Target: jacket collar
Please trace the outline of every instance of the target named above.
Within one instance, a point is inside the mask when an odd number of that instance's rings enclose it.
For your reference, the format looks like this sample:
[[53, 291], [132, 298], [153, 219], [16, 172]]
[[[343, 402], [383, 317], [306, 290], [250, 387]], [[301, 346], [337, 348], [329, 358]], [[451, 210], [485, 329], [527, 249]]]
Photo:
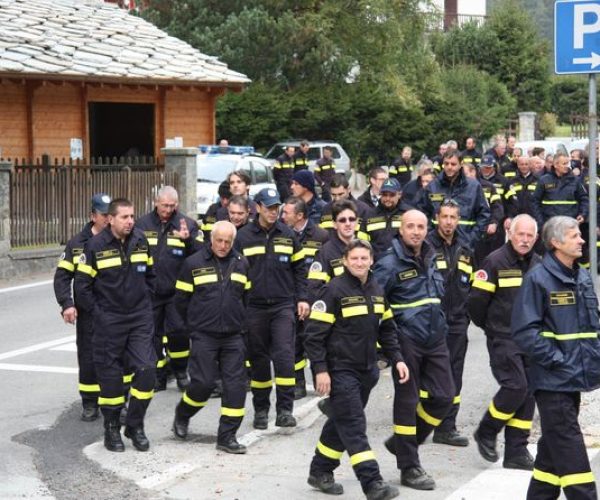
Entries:
[[570, 269], [565, 266], [558, 260], [553, 252], [547, 252], [544, 256], [542, 264], [551, 274], [564, 283], [574, 285], [577, 280], [579, 272], [579, 268]]

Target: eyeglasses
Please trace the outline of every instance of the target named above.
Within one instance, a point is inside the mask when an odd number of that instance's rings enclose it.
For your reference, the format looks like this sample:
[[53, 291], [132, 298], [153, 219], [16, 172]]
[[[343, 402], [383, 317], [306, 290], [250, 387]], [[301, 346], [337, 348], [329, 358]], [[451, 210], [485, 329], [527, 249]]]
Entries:
[[337, 224], [338, 223], [344, 224], [348, 222], [356, 222], [358, 218], [354, 217], [342, 217], [336, 220]]
[[454, 207], [458, 207], [460, 206], [458, 202], [455, 200], [451, 198], [447, 198], [442, 201], [441, 206]]

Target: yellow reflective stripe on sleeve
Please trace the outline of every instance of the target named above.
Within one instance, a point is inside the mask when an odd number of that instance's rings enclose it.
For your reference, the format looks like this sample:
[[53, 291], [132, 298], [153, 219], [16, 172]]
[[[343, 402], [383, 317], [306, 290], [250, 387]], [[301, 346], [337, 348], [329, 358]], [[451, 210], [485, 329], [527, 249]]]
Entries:
[[416, 426], [412, 426], [394, 425], [394, 433], [400, 435], [416, 435]]
[[459, 261], [457, 266], [459, 270], [463, 271], [464, 272], [470, 276], [472, 274], [473, 270], [472, 266], [469, 265], [463, 262], [461, 262]]
[[459, 223], [459, 225], [465, 225], [472, 226], [476, 225], [476, 221], [468, 220], [460, 220]]
[[539, 333], [543, 337], [548, 338], [552, 338], [559, 341], [563, 341], [585, 339], [594, 339], [598, 337], [598, 332], [585, 332], [577, 333], [561, 334], [557, 334], [553, 332], [543, 331]]
[[385, 310], [385, 306], [384, 304], [376, 303], [378, 304], [374, 304], [373, 307], [374, 313], [379, 314], [384, 314]]
[[370, 241], [370, 236], [365, 232], [361, 231], [357, 231], [356, 234], [357, 239], [363, 240], [366, 241]]
[[560, 484], [562, 488], [564, 488], [580, 484], [593, 483], [596, 481], [592, 472], [586, 472], [584, 473], [578, 473], [565, 475], [560, 478]]
[[158, 243], [158, 238], [152, 237], [148, 238], [147, 237], [148, 244], [152, 246], [156, 246]]
[[324, 221], [320, 222], [319, 226], [324, 229], [333, 229], [334, 227], [334, 222], [331, 220], [326, 220], [328, 221]]
[[132, 372], [131, 374], [127, 374], [123, 376], [123, 383], [126, 384], [130, 384], [133, 380], [134, 375]]
[[499, 278], [498, 281], [498, 286], [499, 288], [510, 287], [520, 287], [522, 283], [522, 278], [520, 277], [517, 277], [513, 278]]
[[426, 298], [414, 302], [403, 304], [393, 304], [390, 306], [394, 309], [405, 309], [409, 308], [418, 307], [429, 304], [441, 304], [441, 300], [438, 298]]
[[190, 398], [187, 394], [187, 392], [184, 392], [182, 399], [183, 402], [191, 406], [196, 408], [200, 408], [206, 406], [207, 402], [208, 401], [196, 401]]
[[168, 344], [168, 337], [165, 335], [163, 335], [162, 338], [162, 344], [164, 345]]
[[234, 417], [243, 417], [245, 413], [245, 408], [235, 408], [221, 407], [221, 415], [225, 416]]
[[441, 424], [442, 420], [434, 417], [426, 412], [422, 404], [423, 403], [418, 403], [417, 408], [417, 415], [423, 420], [431, 425], [435, 427], [439, 426]]
[[491, 416], [499, 420], [503, 420], [507, 421], [511, 419], [514, 415], [514, 413], [507, 413], [499, 411], [495, 406], [493, 401], [489, 404], [488, 410]]
[[194, 285], [199, 285], [218, 282], [218, 275], [216, 274], [207, 274], [209, 275], [199, 276], [195, 276], [194, 279]]
[[304, 258], [305, 257], [305, 253], [303, 250], [299, 250], [301, 251], [294, 253], [291, 258], [291, 262], [295, 262]]
[[303, 250], [304, 256], [307, 256], [314, 257], [317, 253], [319, 249], [317, 248], [311, 248], [305, 247]]
[[334, 276], [337, 276], [335, 277], [342, 275], [344, 272], [344, 267], [342, 266], [338, 266], [340, 267], [334, 267], [333, 270]]
[[204, 241], [204, 236], [202, 232], [199, 232], [195, 240], [201, 243], [205, 242]]
[[309, 319], [311, 319], [327, 323], [329, 323], [333, 324], [335, 321], [335, 316], [332, 314], [319, 311], [312, 310], [310, 314]]
[[96, 262], [96, 266], [98, 270], [114, 267], [120, 266], [122, 265], [122, 261], [120, 257], [112, 257], [114, 258], [102, 259], [104, 260], [99, 260]]
[[252, 247], [244, 248], [243, 251], [243, 255], [249, 257], [247, 256], [252, 256], [257, 255], [266, 254], [266, 247], [264, 246], [255, 246], [257, 247]]
[[271, 388], [273, 384], [272, 380], [265, 381], [261, 381], [251, 380], [251, 388], [258, 389], [262, 389]]
[[171, 246], [176, 247], [185, 248], [185, 243], [179, 239], [175, 238], [167, 238], [166, 244], [168, 245], [166, 246]]
[[130, 396], [136, 398], [140, 400], [148, 400], [153, 398], [154, 392], [153, 390], [149, 391], [141, 391], [137, 389], [132, 387], [130, 390]]
[[303, 359], [295, 363], [294, 368], [295, 371], [301, 370], [307, 366], [307, 360], [305, 359]]
[[505, 424], [508, 426], [521, 429], [524, 430], [530, 430], [532, 427], [532, 421], [524, 420], [520, 419], [512, 418]]
[[458, 395], [453, 398], [453, 404], [460, 404], [461, 402], [461, 397], [462, 396]]
[[192, 284], [179, 280], [177, 280], [176, 283], [175, 288], [183, 291], [192, 293], [194, 290], [194, 288]]
[[202, 224], [201, 229], [201, 230], [205, 232], [209, 232], [212, 231], [213, 226], [214, 225], [210, 223], [209, 223]]
[[56, 267], [64, 269], [68, 271], [73, 272], [75, 271], [75, 265], [72, 263], [66, 260], [61, 260]]
[[541, 204], [546, 205], [576, 205], [578, 202], [575, 200], [542, 200]]
[[331, 448], [325, 445], [320, 441], [318, 441], [316, 448], [320, 454], [334, 460], [338, 460], [342, 457], [343, 453], [342, 451], [338, 451]]
[[359, 305], [361, 306], [343, 307], [341, 308], [342, 317], [346, 318], [351, 317], [362, 315], [368, 315], [368, 307], [365, 305]]
[[323, 281], [327, 283], [331, 280], [330, 276], [325, 272], [321, 271], [310, 271], [308, 274], [308, 279], [314, 280], [318, 280]]
[[273, 249], [275, 253], [281, 253], [291, 255], [293, 254], [293, 248], [292, 246], [282, 245], [274, 245]]
[[99, 384], [81, 384], [80, 382], [79, 387], [79, 391], [82, 392], [99, 392], [100, 388]]
[[378, 230], [386, 229], [386, 222], [379, 222], [375, 223], [367, 224], [366, 228], [367, 232], [370, 232]]
[[111, 398], [99, 397], [98, 400], [98, 404], [104, 406], [116, 406], [121, 405], [125, 403], [125, 397], [123, 396], [118, 396], [120, 397]]
[[386, 320], [394, 318], [393, 317], [393, 313], [391, 309], [392, 308], [388, 308], [384, 313], [382, 317], [382, 320]]
[[248, 283], [248, 277], [240, 273], [232, 273], [230, 278], [231, 278], [232, 281], [235, 281], [245, 285]]
[[366, 451], [360, 452], [350, 456], [350, 462], [352, 466], [354, 466], [366, 461], [372, 460], [376, 460], [375, 454], [372, 450], [368, 450]]
[[559, 476], [546, 472], [541, 471], [535, 468], [533, 470], [533, 479], [542, 482], [550, 484], [554, 486], [561, 486], [561, 481]]
[[96, 272], [90, 265], [81, 263], [77, 265], [77, 270], [94, 278], [97, 274], [97, 270]]
[[186, 350], [182, 351], [167, 351], [168, 356], [173, 359], [179, 359], [189, 357], [190, 352], [189, 350]]
[[419, 398], [421, 399], [425, 399], [429, 398], [429, 394], [428, 391], [420, 389], [419, 392]]
[[499, 201], [501, 201], [501, 196], [497, 194], [495, 194], [491, 196], [489, 202], [492, 203]]
[[435, 262], [437, 270], [444, 270], [448, 268], [447, 262], [444, 260], [436, 260]]
[[157, 368], [163, 368], [165, 367], [167, 362], [166, 358], [164, 358], [157, 361]]
[[137, 254], [132, 254], [130, 257], [130, 262], [135, 263], [139, 263], [143, 262], [144, 263], [148, 263], [148, 255], [145, 253], [135, 253]]
[[295, 378], [293, 377], [275, 377], [275, 384], [278, 386], [294, 386], [295, 384]]
[[527, 189], [530, 191], [535, 191], [537, 186], [537, 184], [531, 184], [527, 186]]
[[148, 259], [147, 264], [148, 266], [152, 266], [154, 265], [154, 261], [152, 256], [151, 255]]
[[495, 293], [496, 289], [496, 285], [492, 283], [485, 281], [477, 279], [474, 279], [472, 286], [473, 288], [477, 288], [491, 293]]

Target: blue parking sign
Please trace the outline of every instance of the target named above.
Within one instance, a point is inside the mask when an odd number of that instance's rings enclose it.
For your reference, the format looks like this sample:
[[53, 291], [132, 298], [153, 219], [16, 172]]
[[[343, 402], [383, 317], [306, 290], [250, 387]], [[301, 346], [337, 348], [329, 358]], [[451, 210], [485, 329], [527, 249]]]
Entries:
[[560, 74], [589, 73], [600, 73], [600, 1], [582, 0], [556, 0], [555, 5], [555, 10], [554, 14], [555, 28], [554, 46], [555, 50], [555, 73]]

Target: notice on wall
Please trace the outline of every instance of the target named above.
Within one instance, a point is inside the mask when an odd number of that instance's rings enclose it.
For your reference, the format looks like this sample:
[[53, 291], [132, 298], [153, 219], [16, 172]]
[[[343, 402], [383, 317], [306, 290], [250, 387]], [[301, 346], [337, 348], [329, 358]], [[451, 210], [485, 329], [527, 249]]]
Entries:
[[80, 138], [70, 138], [70, 158], [75, 160], [78, 159], [83, 159], [83, 140]]

